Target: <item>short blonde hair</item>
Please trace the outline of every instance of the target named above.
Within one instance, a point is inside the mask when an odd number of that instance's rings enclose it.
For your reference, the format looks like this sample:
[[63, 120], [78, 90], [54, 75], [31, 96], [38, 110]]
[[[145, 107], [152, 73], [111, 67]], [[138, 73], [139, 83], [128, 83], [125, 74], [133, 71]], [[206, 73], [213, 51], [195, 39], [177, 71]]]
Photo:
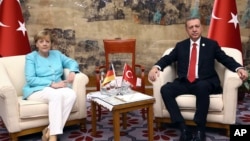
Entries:
[[40, 39], [44, 39], [42, 38], [49, 37], [52, 43], [53, 40], [51, 34], [52, 33], [48, 30], [42, 30], [38, 32], [34, 37], [34, 41], [35, 43]]

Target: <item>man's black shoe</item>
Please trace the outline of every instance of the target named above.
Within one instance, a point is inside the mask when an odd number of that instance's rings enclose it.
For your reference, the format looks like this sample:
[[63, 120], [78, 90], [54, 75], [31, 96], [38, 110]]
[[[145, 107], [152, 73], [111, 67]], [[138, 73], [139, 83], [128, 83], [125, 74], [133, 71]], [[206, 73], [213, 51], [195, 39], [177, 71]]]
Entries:
[[205, 141], [206, 140], [205, 137], [206, 139], [205, 132], [199, 131], [197, 131], [194, 136], [193, 141]]
[[192, 139], [192, 132], [189, 131], [185, 129], [186, 130], [182, 130], [181, 133], [181, 135], [179, 141], [191, 141]]

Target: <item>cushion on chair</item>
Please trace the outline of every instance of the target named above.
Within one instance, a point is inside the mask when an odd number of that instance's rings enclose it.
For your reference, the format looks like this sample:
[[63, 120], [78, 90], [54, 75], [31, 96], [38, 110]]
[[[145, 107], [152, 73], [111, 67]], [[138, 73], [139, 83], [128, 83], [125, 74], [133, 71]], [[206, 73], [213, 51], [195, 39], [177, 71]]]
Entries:
[[[20, 110], [19, 113], [21, 119], [24, 119], [38, 117], [47, 117], [48, 115], [48, 105], [46, 103], [38, 101], [30, 100], [22, 100], [22, 96], [20, 96], [18, 97], [19, 107], [20, 107], [19, 110]], [[75, 103], [71, 112], [71, 113], [76, 112], [78, 108], [77, 107]]]
[[[181, 95], [176, 98], [178, 104], [181, 110], [182, 109], [195, 109], [196, 97], [193, 95]], [[222, 94], [213, 94], [215, 95], [210, 95], [210, 100], [209, 111], [222, 111], [223, 107], [223, 105]]]

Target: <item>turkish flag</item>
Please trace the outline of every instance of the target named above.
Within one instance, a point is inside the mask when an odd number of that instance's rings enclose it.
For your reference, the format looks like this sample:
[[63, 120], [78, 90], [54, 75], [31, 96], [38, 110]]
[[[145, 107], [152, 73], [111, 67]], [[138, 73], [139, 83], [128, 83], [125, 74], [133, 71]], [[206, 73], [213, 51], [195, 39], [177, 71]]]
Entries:
[[137, 77], [136, 75], [130, 66], [125, 63], [123, 73], [123, 78], [122, 79], [128, 82], [135, 88], [136, 87]]
[[240, 35], [239, 23], [237, 15], [237, 11], [236, 2], [235, 0], [215, 0], [214, 3], [212, 15], [209, 29], [208, 34], [208, 38], [214, 39], [214, 40], [218, 41], [219, 45], [223, 47], [235, 48], [242, 52], [241, 36]]
[[30, 43], [29, 45], [28, 37], [22, 13], [21, 11], [20, 2], [19, 0], [0, 0], [0, 56], [4, 57], [7, 56], [24, 55], [30, 52], [31, 52]]

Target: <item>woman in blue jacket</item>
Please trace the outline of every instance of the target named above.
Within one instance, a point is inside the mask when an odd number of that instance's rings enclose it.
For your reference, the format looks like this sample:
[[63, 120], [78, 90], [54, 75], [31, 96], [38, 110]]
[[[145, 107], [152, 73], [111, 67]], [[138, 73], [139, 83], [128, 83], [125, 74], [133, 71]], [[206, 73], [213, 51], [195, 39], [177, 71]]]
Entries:
[[[37, 50], [30, 53], [26, 55], [25, 70], [26, 84], [23, 89], [23, 99], [32, 100], [42, 101], [48, 103], [49, 107], [49, 111], [48, 115], [49, 119], [49, 125], [43, 131], [42, 141], [57, 141], [57, 135], [63, 133], [63, 128], [67, 120], [76, 99], [76, 94], [72, 89], [67, 86], [73, 82], [75, 75], [75, 73], [79, 72], [79, 68], [78, 63], [74, 60], [66, 56], [57, 50], [51, 50], [52, 37], [48, 31], [44, 30], [37, 33], [34, 38], [35, 44]], [[70, 69], [70, 73], [66, 80], [62, 80], [63, 72], [64, 67]]]

